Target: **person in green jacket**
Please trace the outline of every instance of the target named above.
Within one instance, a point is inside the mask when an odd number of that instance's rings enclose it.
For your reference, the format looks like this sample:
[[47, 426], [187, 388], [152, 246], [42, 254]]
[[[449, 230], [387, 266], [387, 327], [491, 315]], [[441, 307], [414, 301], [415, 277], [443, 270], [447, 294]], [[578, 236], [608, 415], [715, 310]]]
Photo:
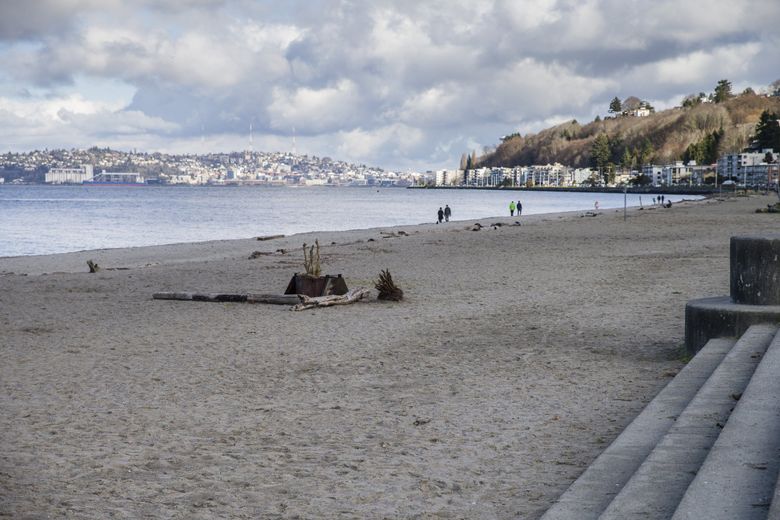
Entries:
[[513, 201], [511, 201], [509, 205], [510, 215], [511, 216], [513, 216], [516, 208], [515, 202]]

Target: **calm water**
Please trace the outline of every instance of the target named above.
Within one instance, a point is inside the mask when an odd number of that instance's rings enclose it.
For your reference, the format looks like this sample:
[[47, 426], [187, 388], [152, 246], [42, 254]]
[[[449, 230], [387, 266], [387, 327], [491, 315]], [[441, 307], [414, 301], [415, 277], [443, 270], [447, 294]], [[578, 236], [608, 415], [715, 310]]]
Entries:
[[[271, 188], [56, 186], [18, 186], [0, 185], [0, 257], [58, 253], [92, 249], [153, 245], [325, 230], [339, 230], [435, 222], [438, 208], [450, 204], [454, 221], [508, 215], [508, 203], [521, 197], [524, 215], [565, 211], [593, 209], [596, 199], [601, 209], [623, 207], [623, 194], [611, 194], [457, 190], [420, 190], [361, 188]], [[628, 205], [639, 205], [639, 195], [628, 195]], [[649, 204], [654, 195], [642, 195], [643, 204]], [[673, 201], [681, 200], [682, 196], [666, 196]]]

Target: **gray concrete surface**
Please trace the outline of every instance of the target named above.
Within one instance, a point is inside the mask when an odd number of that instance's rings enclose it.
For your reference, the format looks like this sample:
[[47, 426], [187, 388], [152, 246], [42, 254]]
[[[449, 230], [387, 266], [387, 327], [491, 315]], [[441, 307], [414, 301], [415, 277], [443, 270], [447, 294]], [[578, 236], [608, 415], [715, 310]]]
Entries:
[[708, 519], [713, 520], [763, 520], [768, 517], [777, 482], [780, 459], [780, 357], [780, 335], [776, 335], [732, 414], [696, 476], [686, 492], [672, 520]]
[[778, 328], [767, 325], [758, 325], [750, 328], [738, 341], [694, 397], [669, 430], [606, 509], [599, 520], [617, 520], [637, 518], [668, 519], [673, 515], [686, 490], [704, 461], [737, 403], [737, 399], [744, 391], [765, 352], [776, 334]]
[[541, 520], [588, 520], [597, 518], [621, 489], [672, 425], [701, 387], [735, 344], [735, 340], [715, 339], [708, 343], [683, 369], [645, 408], [605, 451], [598, 457], [543, 516]]
[[686, 348], [689, 354], [693, 355], [708, 341], [712, 338], [721, 337], [737, 337], [741, 335], [752, 325], [763, 323], [780, 323], [780, 305], [749, 305], [733, 303], [730, 297], [716, 297], [693, 300], [688, 302], [685, 309], [685, 338]]

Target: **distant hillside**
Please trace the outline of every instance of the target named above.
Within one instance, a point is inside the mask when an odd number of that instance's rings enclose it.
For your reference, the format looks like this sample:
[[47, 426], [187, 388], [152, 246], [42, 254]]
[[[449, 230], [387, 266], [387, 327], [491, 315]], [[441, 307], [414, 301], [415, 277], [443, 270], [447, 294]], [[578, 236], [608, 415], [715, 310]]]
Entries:
[[741, 95], [720, 103], [702, 103], [691, 107], [669, 109], [643, 117], [619, 116], [581, 125], [576, 120], [524, 136], [516, 135], [508, 137], [492, 152], [477, 159], [477, 166], [522, 166], [557, 162], [574, 167], [587, 167], [592, 165], [591, 150], [597, 136], [605, 134], [608, 138], [613, 164], [625, 164], [629, 157], [634, 164], [671, 162], [675, 160], [698, 158], [700, 162], [723, 153], [740, 151], [749, 144], [762, 111], [780, 112], [780, 97], [766, 97], [750, 93]]

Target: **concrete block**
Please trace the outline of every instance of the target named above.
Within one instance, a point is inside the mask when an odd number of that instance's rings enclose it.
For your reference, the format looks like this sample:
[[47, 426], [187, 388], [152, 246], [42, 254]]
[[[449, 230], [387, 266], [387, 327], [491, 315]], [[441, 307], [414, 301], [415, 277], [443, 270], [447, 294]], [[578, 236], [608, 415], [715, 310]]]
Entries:
[[730, 247], [730, 294], [733, 301], [738, 304], [759, 305], [780, 305], [780, 234], [765, 236], [736, 236], [731, 238]]

